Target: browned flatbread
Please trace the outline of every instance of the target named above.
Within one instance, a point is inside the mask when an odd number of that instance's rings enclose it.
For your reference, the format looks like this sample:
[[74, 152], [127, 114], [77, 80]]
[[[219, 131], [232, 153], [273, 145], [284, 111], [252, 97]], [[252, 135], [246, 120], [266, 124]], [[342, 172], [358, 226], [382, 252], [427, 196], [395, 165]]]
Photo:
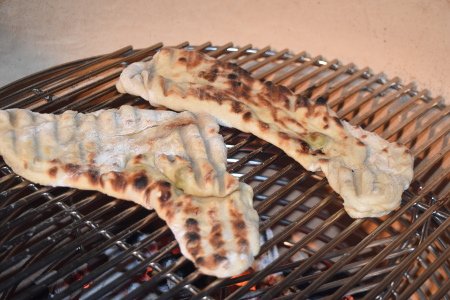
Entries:
[[386, 214], [399, 206], [403, 190], [408, 187], [413, 175], [413, 159], [408, 150], [401, 145], [390, 143], [372, 133], [363, 130], [338, 119], [322, 100], [312, 104], [308, 99], [295, 95], [286, 87], [274, 85], [270, 82], [261, 82], [252, 78], [249, 73], [233, 64], [219, 61], [198, 52], [165, 48], [155, 55], [151, 61], [132, 64], [123, 71], [117, 84], [118, 91], [141, 96], [155, 106], [163, 106], [176, 111], [187, 110], [196, 113], [210, 113], [223, 125], [233, 127], [245, 132], [249, 132], [279, 147], [310, 171], [323, 171], [331, 187], [343, 197], [345, 210], [353, 217], [380, 216]]
[[[194, 262], [203, 273], [223, 277], [236, 275], [248, 268], [259, 250], [258, 216], [252, 205], [253, 194], [250, 186], [239, 182], [226, 171], [226, 147], [218, 131], [218, 124], [208, 115], [197, 115], [187, 112], [181, 113], [145, 110], [127, 106], [117, 109], [104, 110], [86, 114], [68, 111], [60, 115], [40, 114], [20, 109], [0, 110], [0, 154], [4, 160], [16, 173], [33, 182], [54, 186], [64, 186], [97, 191], [122, 199], [133, 201], [148, 209], [155, 209], [159, 216], [166, 221], [176, 237], [183, 254]], [[231, 263], [238, 258], [239, 264]]]

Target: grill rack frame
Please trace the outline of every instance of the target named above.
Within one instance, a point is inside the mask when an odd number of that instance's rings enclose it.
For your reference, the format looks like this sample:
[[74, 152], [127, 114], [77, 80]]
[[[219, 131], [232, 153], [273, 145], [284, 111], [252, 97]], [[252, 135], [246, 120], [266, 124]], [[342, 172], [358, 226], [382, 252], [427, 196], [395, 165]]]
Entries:
[[[166, 278], [177, 284], [162, 297], [176, 296], [182, 290], [188, 291], [195, 298], [212, 298], [218, 290], [235, 282], [245, 283], [227, 297], [249, 297], [265, 291], [263, 298], [276, 297], [285, 289], [302, 282], [310, 283], [307, 287], [279, 298], [318, 297], [318, 291], [329, 289], [334, 284], [336, 289], [328, 297], [339, 297], [356, 293], [365, 297], [398, 298], [402, 299], [412, 296], [425, 299], [433, 288], [426, 285], [432, 282], [437, 289], [432, 298], [447, 297], [449, 287], [445, 285], [449, 278], [449, 234], [445, 231], [449, 223], [449, 186], [445, 181], [450, 172], [445, 164], [448, 160], [449, 110], [441, 98], [432, 98], [427, 91], [418, 91], [413, 84], [403, 85], [397, 77], [389, 81], [384, 74], [373, 74], [369, 68], [358, 69], [354, 64], [343, 65], [337, 60], [328, 61], [321, 56], [310, 57], [306, 52], [292, 54], [287, 49], [277, 52], [268, 48], [256, 49], [249, 45], [235, 48], [231, 42], [221, 46], [212, 46], [210, 42], [194, 47], [185, 42], [177, 46], [200, 50], [224, 60], [242, 58], [235, 62], [250, 71], [257, 78], [283, 83], [311, 67], [316, 69], [293, 79], [287, 87], [308, 95], [314, 100], [323, 95], [330, 96], [330, 106], [342, 117], [349, 116], [352, 123], [366, 125], [366, 129], [378, 130], [395, 116], [420, 100], [422, 107], [413, 113], [414, 118], [419, 118], [431, 110], [437, 111], [423, 126], [422, 131], [401, 135], [397, 134], [412, 122], [404, 118], [397, 129], [381, 130], [381, 135], [386, 138], [400, 137], [402, 142], [411, 144], [418, 162], [415, 169], [415, 184], [404, 195], [404, 206], [383, 220], [377, 220], [378, 224], [372, 232], [351, 248], [350, 253], [326, 253], [366, 223], [371, 223], [366, 220], [354, 220], [336, 236], [306, 259], [288, 263], [281, 257], [262, 271], [233, 279], [214, 280], [201, 290], [195, 283], [202, 275], [194, 271], [184, 278], [176, 275], [174, 270], [188, 262], [182, 257], [171, 267], [166, 268], [155, 262], [155, 257], [147, 258], [140, 252], [142, 245], [129, 245], [122, 239], [127, 233], [111, 234], [107, 229], [112, 225], [107, 222], [100, 225], [90, 220], [119, 204], [118, 199], [87, 215], [78, 212], [77, 204], [104, 196], [92, 195], [71, 206], [58, 199], [65, 199], [79, 193], [70, 189], [61, 192], [35, 185], [15, 176], [4, 163], [0, 165], [1, 174], [0, 181], [2, 197], [7, 199], [0, 209], [2, 216], [12, 213], [0, 226], [4, 233], [18, 222], [11, 204], [24, 208], [42, 195], [47, 201], [39, 206], [43, 212], [54, 202], [62, 215], [72, 218], [71, 225], [77, 228], [82, 224], [90, 229], [89, 236], [100, 235], [107, 241], [99, 244], [113, 244], [141, 262], [140, 267], [131, 272], [138, 273], [149, 265], [156, 274], [153, 278]], [[125, 103], [144, 104], [138, 98], [116, 94], [112, 83], [127, 63], [148, 58], [163, 45], [159, 43], [142, 50], [133, 50], [128, 46], [110, 54], [81, 60], [56, 67], [30, 76], [0, 89], [0, 108], [25, 107], [42, 112], [70, 109], [89, 111]], [[326, 185], [325, 180], [301, 169], [292, 180], [283, 180], [283, 176], [298, 169], [298, 165], [287, 158], [284, 168], [269, 176], [258, 176], [261, 184], [255, 187], [255, 194], [263, 193], [265, 189], [279, 183], [278, 192], [255, 201], [264, 230], [284, 221], [289, 233], [303, 226], [330, 203], [338, 203], [336, 194], [331, 194], [314, 206], [303, 208], [303, 215], [293, 222], [282, 219], [307, 202], [308, 192], [315, 194]], [[262, 169], [286, 157], [265, 142], [249, 147], [255, 139], [232, 130], [223, 130], [227, 144], [237, 139], [229, 149], [230, 171], [248, 181]], [[306, 233], [305, 237], [291, 247], [290, 255], [306, 248], [309, 240], [314, 240], [329, 226], [336, 225], [345, 214], [341, 206], [331, 215], [322, 216], [324, 223]], [[404, 258], [403, 262], [396, 262], [395, 268], [376, 284], [360, 285], [364, 277], [383, 271], [373, 267], [390, 256]], [[251, 291], [251, 287], [274, 270], [279, 271], [289, 266], [293, 268], [281, 282], [264, 290]], [[14, 295], [27, 298], [22, 292], [15, 295], [17, 285], [22, 283], [18, 276], [0, 280], [0, 294], [3, 298]], [[282, 200], [283, 193], [288, 193], [296, 183], [314, 180], [313, 185], [295, 200]], [[385, 246], [377, 256], [351, 264], [352, 258], [357, 257], [366, 245]], [[315, 274], [301, 276], [309, 268], [325, 258], [337, 259], [329, 269]], [[39, 263], [47, 266], [50, 262], [41, 259], [40, 254], [54, 243], [50, 238], [48, 244], [43, 244], [27, 262], [38, 271]], [[332, 281], [326, 281], [347, 267], [357, 264], [363, 266], [348, 277]], [[2, 248], [0, 255], [0, 265], [14, 265], [18, 256]], [[436, 124], [442, 129], [421, 144], [413, 143], [423, 132]], [[142, 296], [156, 284], [152, 280], [142, 284], [127, 297]], [[363, 104], [375, 103], [377, 96], [383, 100], [376, 111], [370, 110], [352, 116]], [[285, 234], [273, 238], [262, 247], [262, 254], [280, 242], [286, 242]], [[276, 216], [264, 213], [278, 202], [288, 208]], [[387, 106], [391, 110], [386, 117], [374, 119], [373, 115]], [[89, 275], [71, 285], [74, 290], [88, 282]], [[376, 239], [377, 233], [394, 232], [389, 239]], [[131, 205], [123, 212], [124, 218], [139, 209]], [[246, 174], [238, 171], [247, 164], [257, 165]], [[263, 162], [254, 159], [261, 153], [269, 154], [269, 158]], [[369, 93], [353, 102], [348, 100], [365, 90]], [[391, 104], [400, 101], [402, 96], [407, 96], [409, 100], [394, 108]], [[396, 234], [391, 223], [406, 223]], [[318, 77], [328, 71], [326, 75], [304, 88], [309, 79]], [[34, 280], [39, 283], [54, 277], [53, 273]], [[155, 219], [155, 213], [151, 212], [139, 224]], [[439, 142], [443, 144], [434, 155], [428, 154]], [[176, 247], [173, 241], [160, 253], [164, 253]], [[412, 263], [422, 265], [422, 269], [411, 272]], [[169, 231], [165, 225], [156, 231], [162, 235]], [[19, 222], [31, 216], [22, 213], [19, 217]], [[26, 193], [22, 199], [14, 200], [20, 193]], [[97, 101], [107, 96], [110, 102]], [[403, 278], [413, 282], [408, 284], [402, 283]], [[245, 155], [234, 159], [244, 149]], [[28, 241], [13, 241], [19, 245]], [[80, 242], [75, 238], [69, 245]], [[37, 284], [33, 291], [40, 291]], [[343, 74], [347, 77], [337, 81]], [[68, 297], [74, 296], [66, 291]]]

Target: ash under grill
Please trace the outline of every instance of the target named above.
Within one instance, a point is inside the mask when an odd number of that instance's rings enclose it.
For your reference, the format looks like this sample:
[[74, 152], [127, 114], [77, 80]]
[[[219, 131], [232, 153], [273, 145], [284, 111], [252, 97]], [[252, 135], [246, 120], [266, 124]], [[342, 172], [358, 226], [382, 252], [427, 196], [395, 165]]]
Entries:
[[[177, 47], [196, 48], [220, 59], [234, 62], [251, 72], [255, 78], [285, 85], [299, 93], [305, 93], [313, 99], [326, 95], [330, 105], [340, 117], [376, 132], [384, 138], [406, 144], [415, 156], [415, 180], [403, 197], [402, 208], [386, 217], [354, 220], [348, 217], [337, 194], [330, 189], [321, 175], [308, 172], [273, 146], [250, 135], [226, 128], [221, 129], [228, 147], [228, 168], [231, 173], [253, 186], [255, 193], [254, 204], [260, 216], [260, 227], [263, 244], [254, 269], [236, 278], [218, 279], [200, 274], [188, 260], [183, 257], [168, 227], [152, 212], [133, 204], [93, 192], [62, 188], [43, 187], [29, 182], [16, 175], [0, 159], [0, 298], [35, 299], [43, 298], [116, 299], [192, 298], [291, 299], [338, 299], [344, 297], [370, 299], [449, 299], [450, 280], [449, 155], [449, 109], [440, 98], [432, 98], [427, 91], [418, 91], [413, 84], [402, 84], [398, 78], [389, 79], [383, 74], [375, 74], [368, 68], [359, 69], [353, 64], [344, 65], [337, 60], [329, 61], [320, 56], [312, 57], [306, 53], [292, 54], [286, 50], [275, 52], [268, 47], [258, 50], [251, 46], [235, 47], [230, 43], [219, 47], [206, 43], [196, 47], [184, 42]], [[77, 61], [56, 67], [28, 77], [0, 89], [0, 108], [27, 108], [40, 112], [61, 112], [69, 109], [86, 112], [128, 104], [149, 107], [147, 102], [135, 96], [117, 94], [114, 85], [122, 69], [131, 62], [150, 59], [163, 44], [157, 44], [139, 51], [127, 46], [110, 54]]]

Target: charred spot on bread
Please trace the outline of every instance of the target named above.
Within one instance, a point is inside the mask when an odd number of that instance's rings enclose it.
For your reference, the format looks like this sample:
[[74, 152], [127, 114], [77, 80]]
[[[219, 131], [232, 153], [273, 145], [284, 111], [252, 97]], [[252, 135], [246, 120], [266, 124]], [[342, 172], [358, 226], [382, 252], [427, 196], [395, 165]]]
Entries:
[[196, 67], [202, 63], [203, 59], [202, 55], [193, 51], [189, 51], [188, 53], [187, 64], [187, 69], [195, 68]]
[[235, 73], [231, 73], [227, 75], [227, 78], [231, 80], [236, 80], [238, 77], [239, 76]]
[[246, 228], [246, 225], [244, 221], [242, 220], [240, 220], [238, 221], [233, 224], [237, 230], [242, 230]]
[[228, 260], [225, 256], [217, 254], [214, 254], [213, 257], [215, 264], [219, 264], [223, 262]]
[[143, 154], [140, 154], [136, 155], [133, 159], [133, 163], [136, 164], [140, 164], [144, 156]]
[[171, 197], [171, 190], [170, 192], [171, 185], [169, 182], [160, 180], [162, 181], [158, 181], [157, 184], [159, 187], [161, 193], [159, 199], [160, 202], [164, 202], [168, 201]]
[[262, 121], [258, 121], [258, 124], [261, 130], [264, 131], [268, 130], [270, 128], [269, 124]]
[[63, 170], [71, 176], [76, 176], [80, 174], [81, 166], [76, 164], [69, 163], [65, 165], [64, 164]]
[[283, 132], [279, 131], [281, 132], [278, 132], [278, 136], [282, 139], [284, 140], [288, 140], [289, 139], [289, 135], [287, 133]]
[[328, 101], [328, 98], [325, 96], [321, 96], [316, 100], [316, 104], [319, 105], [326, 105]]
[[54, 166], [55, 167], [51, 167], [48, 171], [49, 176], [53, 178], [56, 177], [58, 171], [58, 167]]
[[237, 101], [233, 101], [232, 104], [232, 112], [237, 113], [241, 113], [243, 111], [242, 106], [242, 104], [241, 103]]
[[96, 185], [99, 181], [100, 177], [100, 173], [97, 169], [93, 168], [89, 168], [87, 172], [86, 173], [87, 176], [89, 181], [92, 185]]
[[116, 191], [124, 191], [127, 185], [127, 181], [124, 175], [120, 172], [112, 172], [112, 177], [110, 181], [113, 189]]
[[252, 115], [252, 113], [248, 111], [246, 112], [242, 115], [242, 119], [245, 121], [247, 121], [251, 119]]
[[237, 243], [239, 247], [240, 252], [245, 252], [247, 249], [249, 245], [248, 241], [246, 239], [240, 238], [242, 239], [239, 239]]
[[210, 244], [212, 245], [214, 249], [221, 249], [224, 245], [225, 243], [222, 238], [222, 234], [221, 233], [217, 233], [213, 235], [212, 235], [209, 240]]
[[198, 232], [187, 232], [185, 235], [186, 241], [187, 239], [187, 244], [191, 244], [200, 241], [201, 237]]
[[199, 258], [198, 256], [195, 260], [195, 264], [201, 266], [205, 264], [205, 258], [201, 256]]
[[309, 102], [308, 98], [305, 97], [301, 95], [298, 95], [295, 102], [295, 109], [297, 109], [303, 107], [309, 107]]
[[333, 119], [336, 125], [339, 127], [343, 128], [343, 126], [339, 118], [337, 117], [333, 117]]
[[146, 174], [142, 172], [143, 173], [140, 173], [136, 174], [133, 180], [133, 185], [136, 190], [142, 190], [146, 188], [149, 183], [149, 180]]
[[232, 87], [236, 89], [241, 87], [242, 83], [239, 81], [232, 81], [231, 84]]
[[189, 196], [184, 199], [185, 203], [184, 204], [183, 211], [185, 214], [192, 215], [197, 215], [200, 209], [200, 208], [192, 203], [192, 198]]
[[186, 227], [189, 231], [190, 230], [193, 228], [198, 227], [199, 224], [197, 220], [193, 218], [188, 218], [185, 222]]
[[203, 78], [210, 82], [214, 82], [217, 79], [218, 73], [219, 72], [217, 68], [212, 68], [214, 69], [209, 70], [209, 72], [204, 71], [200, 71], [198, 75], [201, 78]]

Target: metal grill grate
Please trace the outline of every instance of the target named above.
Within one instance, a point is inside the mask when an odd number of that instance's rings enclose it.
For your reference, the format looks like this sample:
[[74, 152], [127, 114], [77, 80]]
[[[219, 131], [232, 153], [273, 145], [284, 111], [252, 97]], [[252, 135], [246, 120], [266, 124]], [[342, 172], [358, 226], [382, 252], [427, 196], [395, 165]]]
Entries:
[[[338, 299], [344, 296], [367, 299], [449, 299], [450, 279], [449, 156], [449, 106], [444, 106], [442, 99], [430, 97], [427, 91], [418, 91], [413, 84], [402, 84], [398, 78], [390, 80], [383, 74], [373, 74], [369, 68], [358, 69], [354, 64], [343, 65], [337, 60], [328, 61], [321, 56], [311, 57], [306, 53], [292, 54], [287, 50], [276, 52], [267, 47], [258, 50], [249, 45], [239, 48], [230, 43], [216, 48], [209, 43], [193, 47], [186, 42], [177, 46], [201, 50], [222, 60], [233, 61], [251, 72], [255, 78], [273, 81], [316, 99], [323, 94], [328, 96], [330, 105], [342, 118], [376, 132], [387, 139], [403, 143], [410, 147], [415, 156], [415, 181], [403, 197], [403, 205], [399, 210], [383, 218], [352, 220], [343, 210], [340, 199], [329, 187], [321, 175], [308, 172], [273, 146], [250, 135], [226, 128], [222, 129], [229, 151], [229, 171], [254, 187], [256, 208], [261, 218], [261, 233], [265, 241], [258, 258], [259, 269], [235, 278], [217, 279], [202, 275], [182, 256], [168, 228], [155, 214], [129, 202], [117, 200], [98, 193], [64, 188], [41, 187], [16, 176], [0, 159], [0, 299], [78, 298], [82, 299], [115, 298], [160, 298], [323, 299]], [[35, 74], [0, 89], [0, 108], [27, 108], [40, 112], [60, 112], [70, 109], [85, 112], [127, 104], [148, 107], [148, 103], [139, 98], [117, 94], [114, 85], [122, 69], [131, 62], [149, 59], [163, 45], [159, 43], [141, 51], [126, 47], [107, 55], [76, 61]]]

